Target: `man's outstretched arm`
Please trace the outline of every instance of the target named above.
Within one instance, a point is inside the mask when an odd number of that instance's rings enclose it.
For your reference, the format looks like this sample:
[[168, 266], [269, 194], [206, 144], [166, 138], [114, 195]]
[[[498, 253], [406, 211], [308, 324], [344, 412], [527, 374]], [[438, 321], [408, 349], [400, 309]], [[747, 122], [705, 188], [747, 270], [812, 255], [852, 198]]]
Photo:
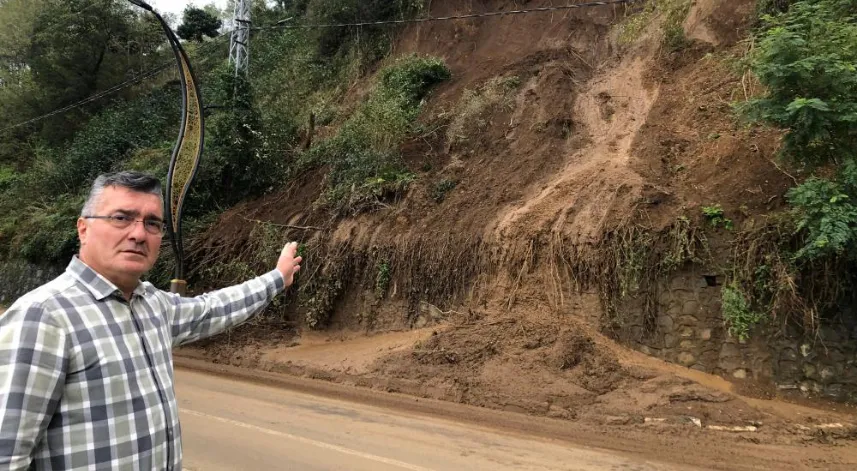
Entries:
[[262, 310], [266, 306], [281, 292], [293, 283], [295, 274], [299, 271], [302, 258], [297, 256], [297, 243], [289, 243], [284, 247], [278, 260], [276, 269], [242, 284], [226, 288], [192, 298], [184, 298], [173, 294], [169, 295], [173, 316], [171, 320], [173, 343], [174, 347], [202, 339], [221, 332], [230, 327], [240, 324]]

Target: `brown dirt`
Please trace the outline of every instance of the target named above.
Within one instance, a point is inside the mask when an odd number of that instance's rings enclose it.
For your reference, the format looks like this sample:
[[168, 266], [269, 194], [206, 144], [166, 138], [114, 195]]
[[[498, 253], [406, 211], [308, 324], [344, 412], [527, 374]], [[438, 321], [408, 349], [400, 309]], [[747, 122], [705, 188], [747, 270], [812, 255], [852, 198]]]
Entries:
[[[781, 136], [772, 130], [744, 127], [736, 122], [729, 103], [755, 91], [752, 82], [733, 73], [727, 59], [741, 52], [738, 42], [749, 26], [753, 1], [698, 0], [685, 25], [693, 42], [687, 49], [671, 54], [658, 47], [655, 23], [634, 46], [617, 46], [611, 26], [621, 15], [622, 9], [589, 9], [564, 13], [424, 24], [404, 30], [394, 49], [398, 55], [414, 52], [443, 56], [453, 71], [453, 80], [437, 89], [425, 107], [426, 127], [435, 130], [403, 146], [405, 161], [419, 177], [403, 201], [385, 210], [334, 222], [310, 208], [320, 189], [325, 169], [315, 171], [294, 188], [228, 211], [201, 247], [216, 248], [245, 243], [252, 220], [269, 220], [278, 224], [326, 227], [331, 240], [369, 248], [418, 240], [430, 251], [433, 241], [474, 238], [490, 247], [490, 257], [502, 259], [505, 253], [531, 250], [526, 262], [486, 276], [446, 320], [428, 319], [429, 329], [381, 334], [354, 320], [363, 308], [357, 288], [342, 300], [333, 322], [339, 331], [316, 337], [284, 328], [272, 342], [265, 326], [248, 327], [239, 343], [214, 342], [183, 352], [220, 362], [509, 411], [560, 418], [609, 430], [644, 430], [654, 441], [691, 436], [702, 449], [751, 443], [759, 446], [743, 455], [730, 454], [736, 465], [776, 453], [774, 446], [814, 446], [794, 469], [832, 469], [857, 464], [849, 447], [815, 449], [825, 443], [850, 444], [857, 421], [852, 410], [826, 410], [741, 396], [724, 379], [662, 362], [622, 348], [599, 333], [603, 311], [597, 292], [568, 293], [551, 268], [534, 269], [532, 246], [545, 235], [588, 246], [602, 239], [606, 231], [623, 224], [636, 224], [660, 231], [682, 216], [698, 219], [702, 205], [720, 204], [738, 227], [750, 227], [758, 215], [780, 207], [792, 179], [772, 162]], [[496, 77], [519, 77], [513, 106], [492, 108], [483, 118], [487, 126], [455, 146], [447, 140], [448, 117], [465, 93]], [[516, 2], [495, 0], [465, 2], [433, 1], [431, 15], [508, 9]], [[391, 305], [374, 325], [380, 331], [412, 328], [401, 304]], [[432, 187], [443, 178], [460, 182], [440, 204], [431, 198]], [[755, 426], [757, 431], [733, 434], [698, 428], [693, 419], [701, 425]], [[289, 229], [300, 241], [320, 237], [321, 231]], [[526, 1], [528, 7], [547, 6], [551, 1]]]

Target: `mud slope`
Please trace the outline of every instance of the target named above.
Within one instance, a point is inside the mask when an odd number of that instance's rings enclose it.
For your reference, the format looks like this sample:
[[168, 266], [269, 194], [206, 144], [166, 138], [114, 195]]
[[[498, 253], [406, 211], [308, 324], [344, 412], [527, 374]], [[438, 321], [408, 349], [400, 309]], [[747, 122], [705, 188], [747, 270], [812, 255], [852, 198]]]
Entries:
[[[511, 411], [554, 417], [598, 426], [643, 429], [662, 436], [719, 433], [710, 427], [741, 427], [734, 439], [764, 444], [847, 443], [855, 437], [853, 410], [825, 411], [739, 397], [726, 380], [649, 358], [620, 346], [602, 334], [603, 294], [591, 286], [572, 293], [556, 266], [544, 261], [543, 241], [558, 241], [582, 252], [604, 240], [617, 227], [636, 225], [657, 231], [715, 201], [742, 223], [754, 214], [777, 208], [792, 179], [771, 162], [780, 136], [770, 131], [743, 128], [736, 122], [729, 103], [751, 91], [724, 59], [739, 53], [754, 10], [753, 1], [695, 1], [684, 27], [691, 44], [674, 53], [661, 48], [657, 17], [632, 44], [619, 44], [617, 27], [627, 11], [618, 7], [413, 25], [402, 31], [394, 49], [396, 55], [419, 53], [444, 57], [454, 78], [435, 91], [423, 110], [428, 133], [403, 146], [405, 161], [418, 177], [403, 201], [379, 211], [333, 222], [311, 209], [324, 169], [281, 193], [227, 212], [205, 247], [242, 247], [257, 220], [312, 228], [288, 233], [294, 237], [349, 244], [350, 249], [375, 253], [379, 248], [418, 247], [397, 259], [443, 252], [435, 270], [395, 272], [390, 294], [380, 304], [368, 288], [354, 286], [337, 301], [332, 331], [312, 335], [289, 329], [273, 329], [284, 336], [274, 340], [268, 325], [244, 327], [229, 339], [200, 346], [190, 353], [222, 362]], [[402, 277], [420, 275], [425, 284], [470, 262], [474, 279], [454, 278], [465, 295], [444, 306], [417, 289], [405, 290]], [[430, 5], [433, 16], [511, 9], [522, 2], [434, 0]], [[794, 469], [844, 469], [857, 463], [846, 447], [831, 452], [830, 461], [805, 460]], [[433, 189], [443, 180], [458, 182], [443, 198], [433, 198]], [[552, 1], [525, 1], [527, 7], [548, 6]], [[455, 121], [466, 110], [470, 119]], [[590, 273], [604, 268], [593, 262]]]

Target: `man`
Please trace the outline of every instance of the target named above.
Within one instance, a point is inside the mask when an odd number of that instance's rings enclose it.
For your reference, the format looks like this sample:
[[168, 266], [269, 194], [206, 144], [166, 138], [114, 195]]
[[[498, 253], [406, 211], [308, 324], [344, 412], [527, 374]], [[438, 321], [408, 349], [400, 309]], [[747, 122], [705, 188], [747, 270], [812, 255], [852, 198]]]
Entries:
[[155, 264], [164, 233], [163, 206], [160, 181], [141, 173], [123, 172], [97, 177], [77, 224], [81, 248], [61, 276], [18, 299], [0, 319], [0, 469], [91, 470], [100, 469], [179, 470], [182, 460], [180, 428], [173, 379], [172, 348], [216, 334], [242, 322], [265, 307], [278, 294], [291, 284], [301, 262], [295, 242], [284, 246], [275, 270], [242, 284], [189, 299], [161, 291], [139, 278]]

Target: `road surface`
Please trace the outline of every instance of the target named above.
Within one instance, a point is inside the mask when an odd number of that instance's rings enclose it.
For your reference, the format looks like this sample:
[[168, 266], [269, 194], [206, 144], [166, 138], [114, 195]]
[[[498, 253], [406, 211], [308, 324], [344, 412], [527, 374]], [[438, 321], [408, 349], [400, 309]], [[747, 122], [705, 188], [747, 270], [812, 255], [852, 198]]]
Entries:
[[590, 449], [573, 447], [565, 443], [529, 438], [458, 423], [307, 395], [286, 390], [178, 369], [176, 373], [176, 385], [182, 423], [185, 469], [193, 471], [244, 470], [369, 470], [376, 471], [413, 470], [606, 470], [627, 471], [676, 470], [680, 468]]

